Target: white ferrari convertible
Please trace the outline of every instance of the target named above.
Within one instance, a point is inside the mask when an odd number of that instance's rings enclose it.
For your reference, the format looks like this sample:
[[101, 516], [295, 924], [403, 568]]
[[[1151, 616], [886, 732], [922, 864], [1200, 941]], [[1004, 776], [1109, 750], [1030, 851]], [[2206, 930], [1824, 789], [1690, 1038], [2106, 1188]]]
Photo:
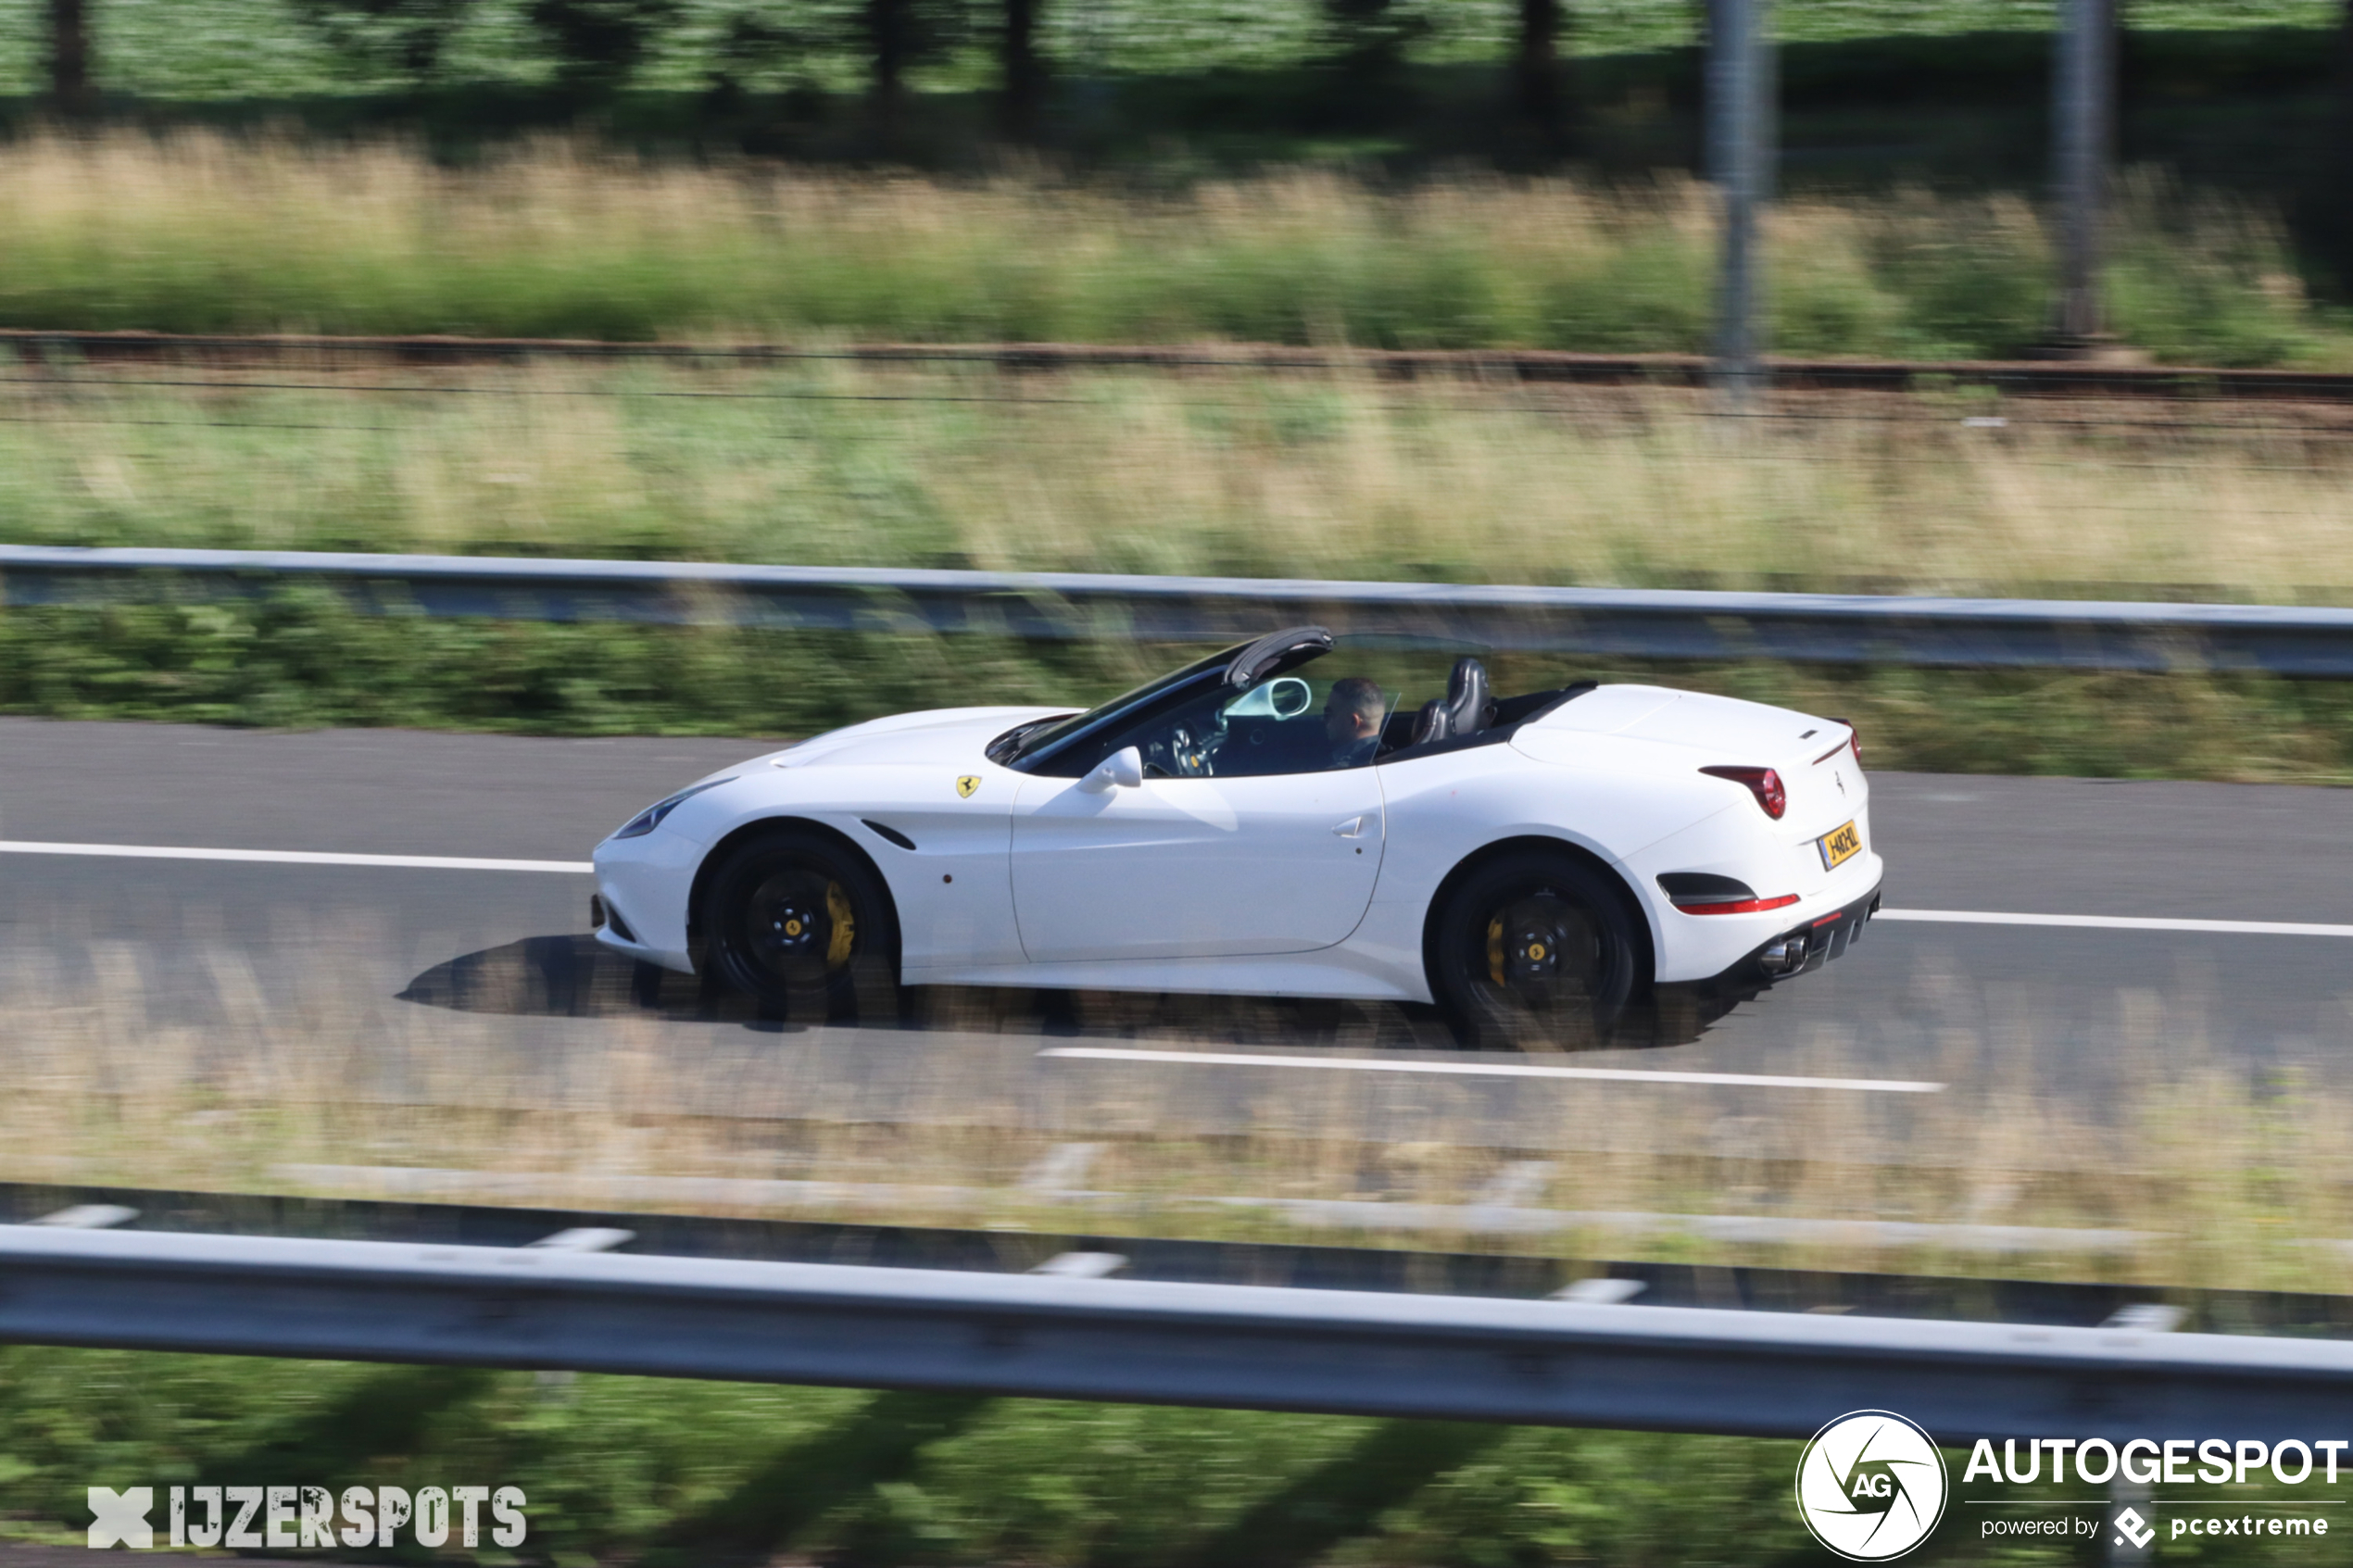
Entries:
[[644, 962], [712, 977], [774, 1009], [872, 1010], [904, 984], [1049, 987], [1437, 1001], [1475, 1034], [1592, 1040], [1655, 986], [1737, 1000], [1839, 956], [1877, 909], [1881, 877], [1854, 729], [1842, 721], [1743, 701], [1637, 684], [1592, 684], [1496, 697], [1478, 659], [1462, 658], [1427, 699], [1356, 671], [1326, 629], [1303, 626], [1215, 654], [1090, 710], [964, 707], [889, 717], [820, 735], [707, 778], [647, 809], [596, 848], [598, 939]]

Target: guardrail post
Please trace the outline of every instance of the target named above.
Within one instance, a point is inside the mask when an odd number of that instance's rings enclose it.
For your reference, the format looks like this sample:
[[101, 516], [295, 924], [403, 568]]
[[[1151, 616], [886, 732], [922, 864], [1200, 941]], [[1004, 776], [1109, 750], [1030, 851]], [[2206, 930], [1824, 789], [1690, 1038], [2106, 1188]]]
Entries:
[[1709, 51], [1706, 70], [1709, 170], [1719, 202], [1722, 253], [1715, 346], [1716, 382], [1729, 412], [1748, 412], [1762, 383], [1756, 317], [1761, 269], [1757, 232], [1757, 208], [1769, 194], [1773, 118], [1769, 0], [1709, 0]]
[[2056, 40], [2053, 85], [2054, 184], [2062, 230], [2062, 274], [2054, 346], [2070, 355], [2087, 353], [2095, 346], [2103, 329], [2098, 274], [2114, 93], [2114, 0], [2061, 0], [2060, 30]]

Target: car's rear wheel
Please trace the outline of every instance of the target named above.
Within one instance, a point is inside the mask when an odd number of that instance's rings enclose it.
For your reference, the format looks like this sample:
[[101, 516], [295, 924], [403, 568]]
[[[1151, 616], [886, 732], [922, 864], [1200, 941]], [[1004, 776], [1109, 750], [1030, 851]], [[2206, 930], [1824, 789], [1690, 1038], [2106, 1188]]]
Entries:
[[1642, 949], [1621, 894], [1604, 876], [1567, 854], [1539, 849], [1504, 857], [1476, 869], [1447, 895], [1436, 914], [1429, 954], [1433, 989], [1460, 1029], [1477, 1045], [1572, 1049], [1604, 1042], [1625, 1011], [1639, 977]]
[[895, 1005], [898, 936], [894, 913], [883, 884], [862, 859], [820, 834], [786, 831], [762, 836], [733, 848], [708, 882], [701, 916], [707, 965], [714, 976], [773, 1013], [810, 1020], [859, 1017], [890, 1010]]

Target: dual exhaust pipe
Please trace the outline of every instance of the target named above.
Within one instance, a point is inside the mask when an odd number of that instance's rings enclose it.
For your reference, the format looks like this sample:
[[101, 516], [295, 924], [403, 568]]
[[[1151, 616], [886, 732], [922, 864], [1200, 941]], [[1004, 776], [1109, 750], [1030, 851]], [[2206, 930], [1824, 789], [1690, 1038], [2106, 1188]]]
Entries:
[[1809, 927], [1785, 935], [1767, 945], [1757, 955], [1758, 965], [1768, 979], [1783, 978], [1799, 972], [1817, 955], [1834, 959], [1848, 945], [1860, 938], [1861, 932], [1880, 908], [1880, 896], [1875, 889], [1866, 906], [1851, 905], [1815, 921]]

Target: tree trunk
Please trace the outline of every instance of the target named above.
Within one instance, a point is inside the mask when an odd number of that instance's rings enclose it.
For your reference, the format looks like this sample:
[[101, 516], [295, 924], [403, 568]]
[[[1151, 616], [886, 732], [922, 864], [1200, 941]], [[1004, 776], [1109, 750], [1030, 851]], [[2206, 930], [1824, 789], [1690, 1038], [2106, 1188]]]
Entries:
[[50, 85], [53, 105], [62, 110], [76, 111], [88, 107], [92, 95], [89, 75], [89, 54], [85, 0], [50, 0], [49, 12], [51, 38]]
[[1518, 38], [1515, 61], [1516, 98], [1518, 113], [1531, 124], [1550, 130], [1558, 115], [1558, 36], [1560, 21], [1559, 0], [1520, 0]]
[[1026, 140], [1034, 133], [1043, 73], [1034, 43], [1038, 0], [1004, 0], [1000, 64], [1004, 131], [1014, 139]]
[[870, 47], [873, 53], [872, 88], [877, 106], [887, 118], [893, 114], [902, 89], [902, 78], [910, 44], [909, 0], [867, 0], [866, 14]]
[[2336, 94], [2336, 123], [2331, 149], [2320, 170], [2319, 213], [2334, 259], [2338, 289], [2353, 295], [2353, 211], [2348, 211], [2347, 191], [2353, 191], [2353, 0], [2345, 0], [2339, 29]]

